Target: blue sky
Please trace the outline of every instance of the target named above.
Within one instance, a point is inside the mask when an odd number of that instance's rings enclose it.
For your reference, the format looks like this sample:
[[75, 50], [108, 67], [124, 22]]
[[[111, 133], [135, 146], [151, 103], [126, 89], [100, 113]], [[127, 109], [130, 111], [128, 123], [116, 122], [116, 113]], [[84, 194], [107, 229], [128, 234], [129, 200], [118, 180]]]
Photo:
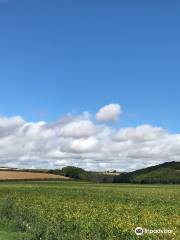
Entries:
[[36, 121], [41, 120], [54, 121], [66, 113], [78, 114], [86, 110], [92, 113], [97, 112], [100, 107], [110, 103], [119, 103], [123, 108], [122, 120], [117, 124], [124, 127], [145, 124], [150, 124], [154, 126], [160, 126], [172, 132], [180, 132], [179, 121], [180, 112], [179, 101], [180, 79], [180, 32], [179, 28], [180, 22], [180, 1], [162, 0], [143, 1], [95, 0], [88, 1], [80, 0], [28, 0], [0, 1], [0, 114], [7, 116], [20, 115], [28, 121]]

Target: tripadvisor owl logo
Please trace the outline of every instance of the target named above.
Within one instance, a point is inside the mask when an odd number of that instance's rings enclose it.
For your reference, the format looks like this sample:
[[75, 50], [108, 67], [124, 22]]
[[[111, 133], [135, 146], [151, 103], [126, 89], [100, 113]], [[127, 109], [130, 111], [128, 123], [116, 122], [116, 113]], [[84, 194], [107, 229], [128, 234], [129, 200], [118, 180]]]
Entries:
[[135, 230], [136, 235], [143, 235], [144, 232], [142, 227], [137, 227]]

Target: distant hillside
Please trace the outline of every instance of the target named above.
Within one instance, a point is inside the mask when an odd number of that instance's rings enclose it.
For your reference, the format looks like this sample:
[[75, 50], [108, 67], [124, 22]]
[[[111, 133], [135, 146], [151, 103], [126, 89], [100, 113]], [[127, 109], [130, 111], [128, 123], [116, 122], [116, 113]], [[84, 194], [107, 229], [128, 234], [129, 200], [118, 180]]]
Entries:
[[78, 180], [94, 182], [99, 183], [112, 183], [114, 179], [114, 176], [118, 173], [114, 172], [99, 172], [87, 171], [81, 168], [76, 167], [72, 166], [69, 166], [65, 167], [60, 170], [56, 169], [52, 170], [49, 170], [48, 172], [53, 174], [62, 175]]
[[172, 183], [180, 183], [180, 162], [168, 162], [162, 164], [135, 171], [127, 173], [123, 173], [118, 176], [114, 177], [114, 182], [129, 183], [146, 183], [144, 184], [153, 183], [161, 183], [165, 184]]
[[176, 183], [180, 184], [180, 162], [168, 162], [162, 164], [142, 169], [131, 172], [122, 173], [120, 174], [115, 171], [111, 172], [107, 171], [108, 172], [99, 172], [87, 171], [81, 168], [76, 167], [72, 166], [68, 166], [61, 169], [18, 169], [0, 167], [0, 180], [11, 179], [36, 179], [43, 178], [41, 179], [50, 178], [70, 178], [76, 180], [88, 181], [92, 182], [101, 183], [129, 183], [152, 184], [150, 183], [176, 184]]

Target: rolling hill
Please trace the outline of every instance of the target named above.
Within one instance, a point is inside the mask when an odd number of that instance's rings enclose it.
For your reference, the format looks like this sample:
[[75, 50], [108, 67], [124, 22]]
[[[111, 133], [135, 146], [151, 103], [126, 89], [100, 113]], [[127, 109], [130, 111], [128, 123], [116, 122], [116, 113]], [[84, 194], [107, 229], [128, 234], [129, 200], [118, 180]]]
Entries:
[[146, 183], [144, 184], [153, 183], [164, 183], [162, 184], [180, 183], [180, 162], [176, 162], [172, 161], [174, 162], [168, 162], [158, 165], [146, 168], [127, 173], [123, 173], [118, 176], [117, 175], [114, 179], [114, 182], [129, 183]]

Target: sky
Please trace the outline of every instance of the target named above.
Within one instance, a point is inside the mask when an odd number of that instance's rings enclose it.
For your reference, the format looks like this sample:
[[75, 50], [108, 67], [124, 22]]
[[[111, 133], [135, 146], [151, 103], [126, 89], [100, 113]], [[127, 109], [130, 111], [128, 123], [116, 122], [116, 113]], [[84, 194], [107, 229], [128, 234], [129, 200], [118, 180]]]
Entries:
[[180, 114], [179, 101], [180, 77], [180, 29], [180, 1], [158, 0], [147, 1], [93, 0], [89, 1], [77, 0], [0, 0], [0, 164], [4, 166], [33, 167], [51, 167], [73, 165], [95, 170], [119, 169], [121, 171], [135, 169], [161, 163], [167, 161], [180, 161], [180, 131], [179, 118]]

